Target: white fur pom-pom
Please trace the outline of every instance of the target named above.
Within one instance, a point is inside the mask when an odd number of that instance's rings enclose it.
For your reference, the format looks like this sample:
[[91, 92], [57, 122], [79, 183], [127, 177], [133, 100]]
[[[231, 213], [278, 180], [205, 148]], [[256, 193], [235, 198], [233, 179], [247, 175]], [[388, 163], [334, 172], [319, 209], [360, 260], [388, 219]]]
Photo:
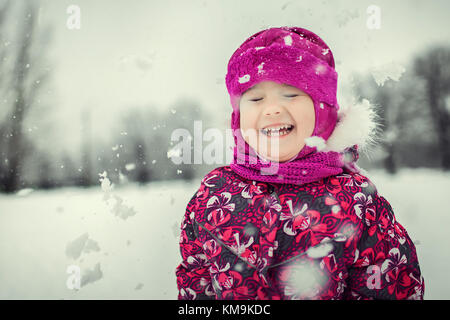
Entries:
[[377, 129], [376, 114], [370, 103], [367, 99], [363, 99], [361, 103], [349, 106], [338, 115], [338, 121], [333, 132], [327, 141], [323, 151], [332, 151], [341, 152], [346, 148], [356, 144], [363, 151], [370, 145], [374, 143], [376, 139]]
[[310, 147], [314, 147], [318, 150], [316, 151], [321, 151], [326, 147], [326, 143], [324, 139], [321, 137], [316, 136], [312, 136], [305, 139], [305, 144]]

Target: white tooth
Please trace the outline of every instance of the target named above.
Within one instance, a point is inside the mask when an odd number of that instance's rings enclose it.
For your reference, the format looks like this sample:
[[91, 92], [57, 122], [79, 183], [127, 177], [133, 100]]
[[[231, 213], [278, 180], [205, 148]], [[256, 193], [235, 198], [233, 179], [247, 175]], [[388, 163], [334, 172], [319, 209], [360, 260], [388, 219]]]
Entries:
[[[293, 127], [290, 125], [284, 125], [277, 128], [263, 128], [262, 131], [267, 135], [271, 135], [269, 136], [276, 135], [280, 135], [280, 130], [284, 129], [288, 130], [286, 129]], [[282, 135], [286, 134], [287, 133], [283, 133]]]
[[282, 136], [287, 134], [289, 133], [282, 133], [279, 131], [270, 131], [270, 132], [266, 134], [269, 136]]

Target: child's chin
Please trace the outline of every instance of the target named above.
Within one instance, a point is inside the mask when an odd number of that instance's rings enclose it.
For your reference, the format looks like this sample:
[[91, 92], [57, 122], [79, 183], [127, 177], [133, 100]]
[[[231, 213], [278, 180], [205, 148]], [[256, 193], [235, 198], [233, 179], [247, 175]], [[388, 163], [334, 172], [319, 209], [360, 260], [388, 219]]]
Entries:
[[273, 156], [269, 154], [260, 154], [258, 155], [264, 159], [274, 162], [281, 162], [279, 163], [285, 162], [293, 158], [286, 155], [283, 154], [278, 156]]

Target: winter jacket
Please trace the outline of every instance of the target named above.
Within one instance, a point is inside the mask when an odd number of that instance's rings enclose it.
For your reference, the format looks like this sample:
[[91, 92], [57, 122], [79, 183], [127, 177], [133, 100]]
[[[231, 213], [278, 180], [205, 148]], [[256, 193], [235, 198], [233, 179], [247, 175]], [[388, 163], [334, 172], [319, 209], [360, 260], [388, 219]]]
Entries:
[[[398, 222], [388, 201], [378, 193], [374, 184], [359, 170], [353, 170], [358, 157], [357, 152], [341, 174], [331, 176], [303, 185], [283, 184], [254, 181], [241, 177], [228, 166], [219, 167], [208, 173], [202, 180], [200, 186], [188, 203], [181, 225], [180, 246], [182, 261], [176, 268], [177, 283], [180, 299], [423, 299], [425, 285], [422, 277], [414, 244], [403, 226]], [[365, 100], [362, 104], [348, 107], [340, 113], [338, 124], [326, 143], [326, 150], [339, 151], [353, 145], [363, 147], [375, 139], [376, 125], [369, 102]]]
[[182, 261], [176, 269], [177, 283], [179, 291], [178, 299], [423, 299], [424, 285], [414, 244], [403, 226], [396, 220], [389, 202], [377, 192], [375, 185], [365, 175], [348, 172], [301, 186], [260, 182], [245, 179], [233, 172], [228, 165], [212, 171], [203, 178], [200, 187], [188, 203], [181, 227], [180, 245]]

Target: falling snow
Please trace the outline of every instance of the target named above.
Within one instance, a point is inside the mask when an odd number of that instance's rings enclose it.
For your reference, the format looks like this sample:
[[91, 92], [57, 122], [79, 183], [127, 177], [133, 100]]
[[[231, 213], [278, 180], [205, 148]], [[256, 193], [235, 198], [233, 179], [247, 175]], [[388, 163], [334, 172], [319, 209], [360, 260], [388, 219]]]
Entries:
[[320, 75], [324, 73], [325, 73], [326, 69], [326, 66], [325, 65], [320, 63], [320, 64], [317, 65], [315, 69], [315, 73], [318, 75]]
[[172, 148], [168, 150], [167, 154], [167, 158], [172, 159], [170, 158], [174, 158], [181, 157], [182, 153], [182, 148], [178, 145], [177, 145]]
[[67, 244], [66, 247], [66, 255], [71, 258], [75, 260], [79, 258], [80, 257], [82, 253], [88, 253], [94, 251], [100, 251], [100, 248], [97, 242], [91, 239], [89, 239], [89, 233], [85, 233], [80, 236]]
[[111, 211], [114, 215], [125, 220], [129, 217], [133, 216], [137, 213], [136, 212], [132, 207], [126, 204], [124, 199], [123, 199], [119, 196], [114, 194], [113, 197], [114, 201], [112, 205], [110, 205]]
[[239, 83], [243, 84], [244, 83], [248, 83], [246, 82], [250, 81], [250, 75], [247, 74], [243, 76], [238, 79]]
[[300, 263], [292, 265], [291, 273], [289, 279], [289, 283], [285, 290], [285, 295], [290, 296], [294, 299], [306, 298], [306, 299], [314, 297], [318, 293], [318, 289], [326, 282], [326, 278], [322, 275], [320, 271], [315, 265], [311, 265], [304, 263]]
[[137, 286], [135, 288], [135, 290], [141, 290], [142, 289], [144, 285], [141, 283], [137, 284]]
[[136, 213], [132, 206], [129, 206], [124, 199], [116, 194], [112, 194], [114, 186], [107, 177], [106, 170], [100, 175], [101, 188], [104, 193], [103, 198], [109, 208], [111, 213], [112, 213], [117, 217], [121, 218], [125, 220], [129, 217], [134, 216]]
[[103, 192], [107, 193], [113, 190], [114, 186], [107, 177], [107, 172], [105, 171], [102, 173], [98, 175], [100, 176], [99, 180], [101, 183], [101, 188], [103, 191]]
[[286, 45], [291, 46], [293, 41], [292, 37], [289, 35], [288, 35], [284, 37], [284, 41]]
[[339, 205], [333, 205], [331, 209], [332, 213], [336, 213], [335, 214], [340, 212], [341, 208]]
[[[26, 197], [0, 195], [3, 210], [0, 216], [0, 225], [5, 226], [0, 234], [0, 243], [14, 243], [14, 246], [5, 246], [2, 250], [3, 259], [0, 267], [1, 299], [21, 298], [46, 299], [150, 299], [176, 299], [176, 281], [173, 269], [180, 261], [178, 242], [180, 224], [186, 203], [195, 191], [192, 185], [179, 182], [165, 182], [161, 184], [155, 182], [144, 188], [131, 187], [121, 193], [122, 198], [130, 199], [137, 212], [147, 212], [125, 222], [112, 216], [101, 198], [104, 192], [101, 188], [62, 190], [51, 192], [34, 191]], [[449, 215], [442, 211], [449, 188], [450, 175], [439, 171], [424, 169], [402, 169], [397, 175], [390, 175], [377, 171], [371, 171], [370, 179], [383, 188], [383, 193], [395, 208], [397, 218], [407, 229], [422, 256], [421, 263], [428, 284], [428, 299], [450, 299], [447, 284], [443, 281], [450, 266], [450, 255], [448, 250], [442, 250], [435, 243], [447, 243], [446, 232], [430, 232], [435, 220], [443, 228], [450, 223]], [[314, 284], [322, 278], [317, 266], [299, 266], [291, 280], [292, 292], [314, 293]], [[98, 243], [102, 251], [83, 252], [76, 262], [65, 254], [66, 244], [88, 232]], [[75, 293], [64, 286], [66, 267], [80, 262], [85, 286]], [[356, 230], [350, 224], [338, 229], [333, 241], [339, 241], [352, 236]], [[423, 190], [433, 190], [433, 197], [424, 197]], [[167, 247], [158, 245], [165, 236], [168, 240]], [[147, 284], [140, 290], [133, 290], [139, 282]], [[168, 206], [171, 195], [177, 199], [172, 206]], [[79, 217], [89, 214], [90, 221], [82, 221]], [[34, 230], [29, 235], [17, 230]], [[131, 239], [133, 246], [126, 246], [127, 239]], [[166, 293], [159, 288], [169, 288]], [[81, 264], [80, 259], [85, 259], [85, 265]], [[440, 263], [436, 269], [436, 258]], [[40, 270], [37, 278], [35, 270]], [[104, 180], [108, 179], [104, 172]]]
[[265, 63], [263, 62], [257, 67], [258, 69], [258, 74], [260, 74], [264, 73], [263, 67]]
[[322, 243], [308, 249], [307, 251], [307, 255], [311, 258], [315, 258], [315, 259], [324, 257], [328, 255], [333, 249], [334, 248], [332, 243], [331, 243], [330, 239], [326, 238], [325, 238]]
[[90, 283], [91, 283], [95, 282], [99, 280], [103, 277], [103, 273], [101, 270], [100, 263], [97, 263], [94, 268], [95, 269], [89, 270], [91, 269], [86, 270], [81, 279], [81, 285], [82, 287]]
[[359, 17], [360, 15], [360, 11], [357, 9], [353, 10], [348, 10], [342, 11], [336, 14], [335, 17], [339, 26], [339, 27], [343, 27], [349, 23], [350, 21], [355, 19]]
[[397, 63], [393, 62], [386, 64], [371, 69], [371, 73], [374, 79], [378, 86], [383, 86], [386, 81], [390, 79], [396, 81], [398, 81], [406, 69], [401, 65]]

